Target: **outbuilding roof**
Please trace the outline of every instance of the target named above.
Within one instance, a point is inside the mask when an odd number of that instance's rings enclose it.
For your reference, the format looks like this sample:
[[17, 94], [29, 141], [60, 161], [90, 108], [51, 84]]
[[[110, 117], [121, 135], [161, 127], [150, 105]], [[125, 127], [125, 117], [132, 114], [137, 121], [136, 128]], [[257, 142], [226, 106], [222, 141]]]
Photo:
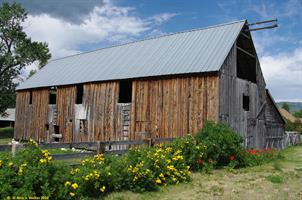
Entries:
[[147, 39], [117, 46], [110, 47], [71, 56], [51, 61], [28, 80], [21, 84], [17, 89], [18, 90], [33, 88], [66, 85], [91, 82], [100, 81], [116, 80], [157, 76], [209, 72], [214, 72], [219, 70], [247, 20], [242, 20], [209, 27], [171, 34], [155, 38]]
[[7, 109], [4, 113], [1, 114], [0, 112], [0, 121], [15, 121], [15, 108], [11, 108]]

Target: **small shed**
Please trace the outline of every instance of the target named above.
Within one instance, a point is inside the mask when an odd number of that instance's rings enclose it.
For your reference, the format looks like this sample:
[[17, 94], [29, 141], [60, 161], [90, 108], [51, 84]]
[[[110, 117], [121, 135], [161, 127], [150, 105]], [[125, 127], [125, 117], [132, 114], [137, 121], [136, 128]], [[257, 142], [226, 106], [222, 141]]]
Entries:
[[0, 128], [5, 127], [14, 127], [15, 119], [15, 110], [14, 108], [11, 108], [7, 109], [4, 113], [0, 114]]
[[194, 134], [203, 127], [205, 121], [226, 122], [243, 137], [247, 147], [265, 147], [272, 140], [278, 140], [284, 136], [284, 121], [279, 119], [279, 111], [275, 107], [274, 101], [267, 91], [265, 82], [246, 19], [228, 23], [161, 36], [75, 55], [51, 61], [28, 80], [21, 84], [17, 89], [15, 139], [21, 139], [32, 138], [44, 142], [49, 134], [59, 135], [58, 140], [64, 142], [127, 140], [134, 140], [140, 138], [140, 134], [147, 132], [153, 137], [162, 138], [181, 137], [189, 133]]

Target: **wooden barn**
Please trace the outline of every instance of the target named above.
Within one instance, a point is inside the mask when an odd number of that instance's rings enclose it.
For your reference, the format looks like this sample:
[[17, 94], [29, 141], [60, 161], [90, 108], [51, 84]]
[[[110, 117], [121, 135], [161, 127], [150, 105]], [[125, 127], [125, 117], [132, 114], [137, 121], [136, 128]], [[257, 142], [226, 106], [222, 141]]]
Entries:
[[177, 33], [97, 50], [51, 61], [43, 68], [17, 88], [15, 135], [15, 139], [25, 139], [32, 138], [41, 142], [57, 141], [62, 142], [70, 142], [128, 140], [135, 140], [140, 138], [142, 133], [148, 133], [154, 138], [165, 138], [180, 137], [189, 133], [194, 134], [203, 127], [205, 121], [225, 122], [230, 124], [244, 139], [246, 146], [253, 147], [278, 146], [284, 135], [284, 121], [267, 89], [246, 19], [209, 27]]

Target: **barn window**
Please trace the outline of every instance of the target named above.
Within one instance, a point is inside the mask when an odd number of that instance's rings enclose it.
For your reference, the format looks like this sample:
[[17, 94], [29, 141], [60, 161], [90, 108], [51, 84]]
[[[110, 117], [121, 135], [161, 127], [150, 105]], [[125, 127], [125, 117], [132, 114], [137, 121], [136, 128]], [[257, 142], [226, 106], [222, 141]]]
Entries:
[[81, 84], [82, 85], [77, 85], [77, 91], [76, 104], [82, 104], [83, 100], [83, 85]]
[[119, 101], [117, 102], [122, 103], [131, 103], [132, 99], [132, 81], [131, 81], [125, 80], [127, 81], [120, 81], [119, 96]]
[[241, 33], [238, 39], [237, 40], [237, 77], [256, 83], [256, 52], [252, 41], [249, 34], [248, 36], [247, 33]]
[[31, 106], [32, 102], [32, 90], [30, 90], [30, 98], [29, 103]]
[[[59, 126], [58, 125], [54, 125], [54, 134], [60, 134], [59, 130]], [[54, 140], [55, 142], [59, 142], [59, 137], [55, 137]]]
[[52, 87], [50, 88], [49, 99], [49, 104], [56, 104], [56, 94], [57, 92], [56, 87]]
[[243, 95], [243, 108], [245, 111], [249, 111], [249, 96]]

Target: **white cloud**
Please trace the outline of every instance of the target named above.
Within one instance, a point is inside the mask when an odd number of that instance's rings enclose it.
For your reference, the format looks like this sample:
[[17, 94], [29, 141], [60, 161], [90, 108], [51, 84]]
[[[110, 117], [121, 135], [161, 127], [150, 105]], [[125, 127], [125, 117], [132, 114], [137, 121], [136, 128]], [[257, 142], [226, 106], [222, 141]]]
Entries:
[[151, 17], [148, 18], [148, 20], [151, 24], [155, 23], [155, 24], [159, 25], [169, 20], [177, 15], [176, 13], [160, 13], [162, 14], [155, 15]]
[[[175, 13], [162, 13], [146, 18], [141, 18], [134, 15], [134, 8], [130, 7], [124, 7], [116, 6], [108, 0], [106, 0], [101, 6], [95, 6], [93, 10], [83, 18], [81, 22], [74, 23], [46, 13], [41, 14], [29, 15], [27, 21], [24, 23], [25, 31], [33, 40], [47, 42], [53, 59], [59, 58], [79, 53], [81, 53], [83, 48], [86, 50], [99, 48], [102, 43], [118, 44], [133, 41], [144, 34], [149, 36], [160, 35], [163, 33], [159, 28], [160, 25], [168, 21], [176, 15]], [[21, 76], [22, 78], [27, 77], [30, 70], [33, 69], [37, 69], [37, 65], [33, 64], [23, 69]]]
[[97, 48], [100, 43], [110, 42], [109, 43], [133, 40], [133, 38], [136, 38], [169, 20], [177, 14], [171, 13], [163, 13], [144, 19], [133, 15], [134, 8], [130, 7], [121, 7], [113, 5], [110, 1], [105, 1], [104, 5], [95, 7], [89, 14], [84, 17], [81, 23], [74, 23], [45, 14], [35, 15], [29, 15], [27, 22], [25, 22], [26, 32], [33, 40], [48, 42], [52, 55], [52, 59], [66, 56], [82, 52], [81, 51], [81, 47], [86, 46]]
[[258, 14], [262, 19], [269, 19], [277, 17], [286, 17], [291, 18], [302, 15], [301, 11], [302, 7], [302, 3], [301, 0], [288, 0], [281, 3], [285, 3], [281, 5], [280, 2], [263, 2], [259, 4], [254, 4], [252, 1], [247, 7], [247, 9], [251, 10]]
[[264, 56], [260, 57], [260, 61], [265, 79], [269, 89], [271, 89], [274, 96], [277, 100], [293, 100], [293, 99], [297, 100], [302, 101], [302, 48], [298, 48], [294, 52], [282, 53], [275, 55]]

